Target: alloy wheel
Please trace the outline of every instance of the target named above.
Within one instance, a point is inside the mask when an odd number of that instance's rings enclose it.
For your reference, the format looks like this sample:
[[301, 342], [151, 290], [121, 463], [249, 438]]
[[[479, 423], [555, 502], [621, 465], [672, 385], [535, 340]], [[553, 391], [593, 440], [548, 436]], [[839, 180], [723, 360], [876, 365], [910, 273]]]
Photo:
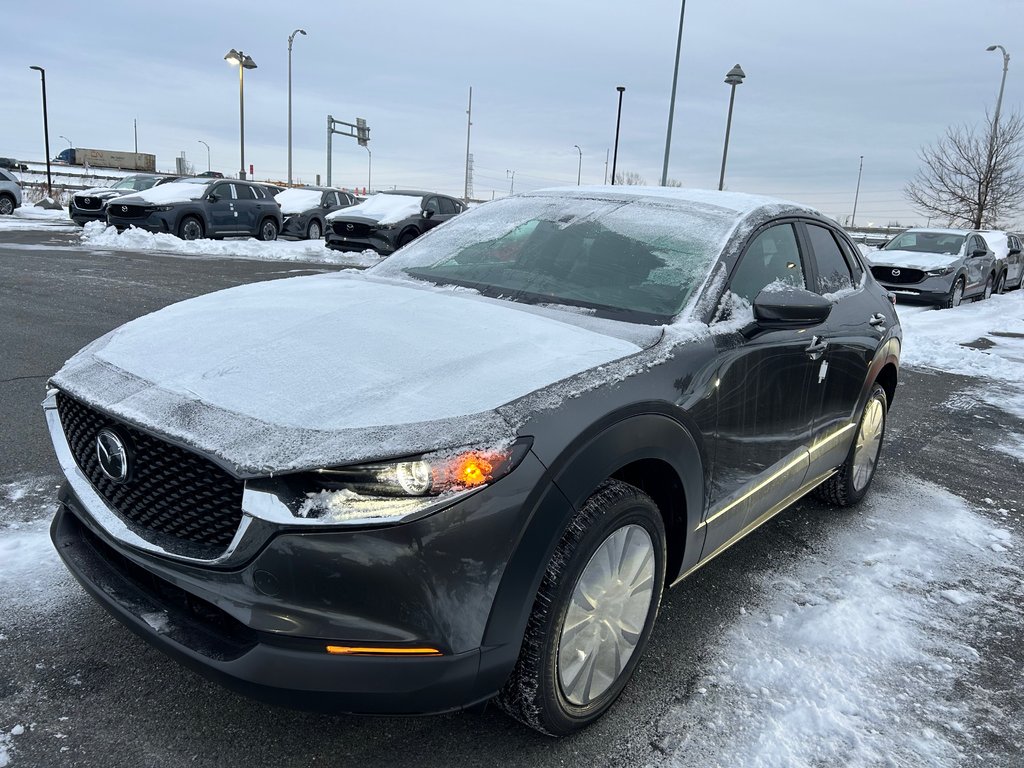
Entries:
[[873, 397], [868, 400], [858, 433], [853, 462], [853, 486], [858, 491], [866, 487], [874, 472], [880, 450], [884, 426], [884, 406], [878, 398]]

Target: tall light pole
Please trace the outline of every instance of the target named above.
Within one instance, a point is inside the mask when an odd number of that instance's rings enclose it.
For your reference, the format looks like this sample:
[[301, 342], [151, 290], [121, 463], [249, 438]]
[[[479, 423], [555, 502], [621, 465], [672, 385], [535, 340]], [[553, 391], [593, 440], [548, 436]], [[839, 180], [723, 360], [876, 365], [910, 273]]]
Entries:
[[471, 122], [472, 110], [472, 88], [470, 85], [469, 90], [469, 96], [467, 112], [467, 140], [466, 157], [465, 176], [464, 201], [469, 203], [470, 187], [470, 140], [472, 121]]
[[514, 194], [514, 182], [515, 170], [511, 170], [507, 169], [506, 172], [506, 176], [511, 179], [510, 192], [510, 196]]
[[48, 196], [52, 196], [52, 187], [51, 166], [48, 131], [48, 121], [45, 76], [45, 72], [44, 68], [37, 66], [30, 66], [30, 69], [38, 71], [41, 75], [42, 97], [44, 124], [44, 140], [46, 157], [47, 173], [47, 192]]
[[208, 172], [212, 169], [211, 161], [210, 148], [207, 142], [202, 140], [198, 140], [197, 139], [198, 143], [203, 143], [207, 150], [208, 156]]
[[1003, 58], [1003, 70], [1001, 83], [996, 108], [994, 119], [993, 134], [993, 140], [998, 129], [1001, 107], [1010, 57], [1005, 48], [1001, 45], [989, 45], [985, 50], [991, 52], [997, 50], [1001, 51]]
[[292, 52], [293, 40], [297, 34], [307, 35], [304, 29], [296, 29], [288, 36], [288, 180], [288, 184], [292, 184]]
[[683, 28], [685, 9], [685, 0], [681, 0], [681, 7], [675, 61], [675, 65], [670, 98], [670, 105], [665, 147], [663, 170], [661, 181], [661, 186], [666, 186], [669, 162], [671, 140], [674, 114], [681, 48], [681, 43]]
[[60, 138], [68, 142], [69, 146], [69, 148], [73, 148], [73, 144], [71, 140], [69, 138], [62, 135], [59, 135], [59, 139]]
[[742, 83], [745, 77], [745, 74], [738, 63], [728, 72], [724, 81], [731, 86], [727, 123], [719, 183], [718, 189], [721, 191], [724, 187], [724, 179], [729, 142], [736, 86]]
[[368, 153], [368, 175], [367, 194], [371, 194], [372, 184], [372, 154], [370, 149], [368, 145], [363, 145]]
[[860, 161], [857, 184], [853, 209], [850, 226], [855, 226], [855, 220], [858, 201], [863, 167], [863, 156], [860, 156]]
[[576, 148], [579, 154], [578, 169], [577, 185], [579, 186], [581, 182], [581, 175], [582, 155], [582, 151], [578, 144], [573, 146]]
[[246, 177], [244, 151], [244, 70], [257, 68], [256, 64], [251, 57], [236, 49], [232, 49], [223, 57], [228, 63], [239, 66], [239, 88], [240, 110], [240, 164], [239, 179], [244, 180]]
[[625, 86], [617, 86], [616, 89], [619, 94], [615, 137], [612, 170], [611, 184], [615, 185], [615, 178], [617, 162], [617, 156], [620, 131], [622, 102]]

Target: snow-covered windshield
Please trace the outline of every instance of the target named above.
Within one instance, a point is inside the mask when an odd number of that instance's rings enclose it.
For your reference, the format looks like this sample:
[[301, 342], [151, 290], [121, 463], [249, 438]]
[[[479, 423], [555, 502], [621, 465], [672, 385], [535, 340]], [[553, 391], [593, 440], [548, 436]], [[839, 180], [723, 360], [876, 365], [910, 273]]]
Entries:
[[114, 184], [110, 189], [133, 191], [139, 191], [148, 189], [154, 186], [159, 179], [155, 177], [133, 176], [129, 176]]
[[915, 231], [911, 230], [901, 234], [885, 245], [883, 250], [897, 250], [926, 253], [953, 255], [959, 254], [965, 239], [965, 235], [956, 233], [944, 232]]
[[420, 214], [422, 195], [413, 195], [378, 193], [361, 203], [330, 214], [326, 219], [331, 220], [360, 216], [375, 220], [381, 224], [392, 224]]
[[487, 203], [453, 219], [422, 240], [415, 241], [370, 271], [374, 274], [407, 277], [439, 284], [469, 287], [487, 295], [529, 304], [558, 304], [589, 308], [601, 315], [637, 322], [662, 323], [679, 313], [704, 278], [736, 221], [736, 212], [697, 203], [674, 203], [645, 199], [596, 199], [553, 196], [523, 196]]

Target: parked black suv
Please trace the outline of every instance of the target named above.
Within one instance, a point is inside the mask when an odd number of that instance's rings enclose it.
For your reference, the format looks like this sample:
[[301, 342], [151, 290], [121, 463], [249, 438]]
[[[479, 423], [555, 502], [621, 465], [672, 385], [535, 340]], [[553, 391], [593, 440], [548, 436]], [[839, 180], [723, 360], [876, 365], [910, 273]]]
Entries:
[[303, 239], [320, 240], [325, 230], [325, 219], [327, 215], [337, 210], [355, 205], [357, 201], [354, 195], [340, 189], [324, 187], [287, 188], [274, 196], [281, 208], [283, 219], [282, 235]]
[[171, 233], [185, 240], [250, 235], [262, 240], [275, 240], [281, 228], [281, 212], [279, 206], [262, 185], [245, 181], [202, 178], [186, 178], [118, 199], [107, 207], [107, 223], [121, 230], [133, 226], [154, 232]]
[[346, 251], [375, 250], [382, 254], [388, 254], [405, 245], [426, 231], [450, 219], [465, 210], [465, 204], [458, 199], [436, 193], [410, 190], [395, 190], [376, 194], [363, 202], [327, 216], [326, 244], [329, 248]]
[[124, 178], [109, 187], [97, 187], [74, 193], [69, 206], [69, 216], [76, 223], [82, 226], [89, 221], [106, 221], [106, 205], [110, 200], [137, 192], [146, 190], [158, 185], [178, 180], [181, 177], [150, 174], [135, 174]]

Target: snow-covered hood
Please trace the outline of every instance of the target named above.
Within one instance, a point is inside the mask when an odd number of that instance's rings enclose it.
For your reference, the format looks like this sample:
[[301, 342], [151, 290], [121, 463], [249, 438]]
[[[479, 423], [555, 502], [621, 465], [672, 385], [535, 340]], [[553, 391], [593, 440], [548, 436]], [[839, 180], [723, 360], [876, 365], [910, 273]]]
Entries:
[[899, 250], [879, 250], [866, 255], [872, 265], [915, 269], [926, 271], [950, 266], [962, 260], [962, 255], [936, 254]]
[[53, 384], [99, 408], [211, 455], [244, 475], [308, 468], [477, 442], [509, 440], [512, 432], [494, 409], [556, 382], [639, 351], [637, 344], [471, 294], [337, 273], [252, 284], [211, 294], [174, 305], [121, 326], [79, 352], [53, 377]]
[[90, 197], [111, 198], [128, 194], [133, 194], [134, 190], [117, 190], [107, 187], [91, 188], [75, 193], [75, 197]]

